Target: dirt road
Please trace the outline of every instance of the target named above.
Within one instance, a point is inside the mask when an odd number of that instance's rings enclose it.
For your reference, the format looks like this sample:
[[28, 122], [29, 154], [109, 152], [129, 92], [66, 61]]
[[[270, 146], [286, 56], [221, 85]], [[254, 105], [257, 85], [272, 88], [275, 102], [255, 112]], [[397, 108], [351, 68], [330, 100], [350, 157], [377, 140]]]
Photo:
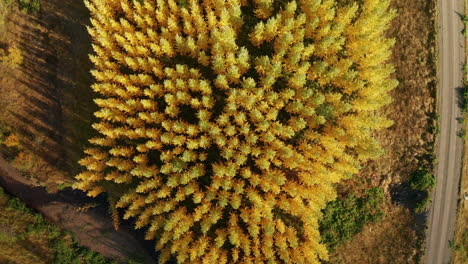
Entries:
[[460, 116], [459, 97], [459, 89], [462, 83], [464, 56], [464, 37], [462, 33], [463, 27], [460, 16], [463, 12], [463, 0], [439, 0], [440, 8], [439, 14], [440, 18], [440, 40], [439, 58], [440, 64], [440, 89], [439, 96], [440, 134], [438, 148], [437, 184], [433, 200], [433, 207], [429, 216], [429, 226], [428, 230], [426, 259], [425, 264], [449, 264], [451, 253], [448, 240], [452, 240], [455, 224], [459, 181], [461, 165], [462, 141], [457, 135], [461, 128], [457, 120]]
[[74, 233], [77, 240], [80, 244], [85, 246], [104, 255], [105, 257], [117, 260], [122, 260], [118, 263], [126, 263], [126, 259], [136, 254], [146, 260], [146, 263], [156, 263], [152, 242], [149, 249], [147, 244], [141, 236], [137, 238], [136, 233], [129, 225], [123, 225], [117, 232], [113, 228], [112, 221], [106, 212], [106, 208], [98, 207], [82, 212], [78, 210], [81, 206], [95, 202], [90, 198], [81, 192], [68, 189], [55, 194], [49, 194], [45, 188], [34, 186], [33, 182], [21, 175], [5, 161], [0, 154], [0, 186], [12, 194], [20, 198], [27, 204], [41, 213], [50, 221], [65, 229]]

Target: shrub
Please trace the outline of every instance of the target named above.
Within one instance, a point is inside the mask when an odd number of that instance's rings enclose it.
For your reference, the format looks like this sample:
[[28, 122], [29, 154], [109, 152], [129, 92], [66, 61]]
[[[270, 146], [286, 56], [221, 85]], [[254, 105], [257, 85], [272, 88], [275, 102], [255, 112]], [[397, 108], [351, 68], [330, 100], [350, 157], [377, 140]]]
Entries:
[[418, 197], [414, 202], [414, 211], [417, 213], [423, 213], [426, 211], [428, 203], [430, 202], [430, 193], [436, 185], [436, 177], [425, 169], [420, 168], [414, 172], [411, 177], [409, 181], [410, 187], [418, 194], [417, 197]]
[[267, 0], [187, 1], [164, 0], [150, 1], [108, 0], [91, 0], [85, 2], [92, 15], [90, 32], [95, 53], [90, 57], [95, 67], [92, 73], [97, 81], [92, 87], [101, 96], [94, 101], [101, 108], [95, 114], [100, 120], [93, 126], [101, 135], [90, 140], [92, 147], [85, 150], [86, 156], [79, 163], [87, 169], [77, 176], [78, 182], [75, 186], [94, 196], [109, 189], [110, 184], [118, 185], [125, 190], [116, 207], [125, 208], [124, 218], [136, 217], [136, 228], [148, 227], [147, 239], [156, 239], [161, 264], [173, 255], [179, 263], [261, 263], [265, 262], [314, 263], [327, 258], [326, 247], [321, 243], [317, 222], [322, 208], [335, 197], [334, 184], [358, 172], [361, 163], [381, 155], [382, 151], [370, 132], [392, 125], [377, 110], [391, 101], [388, 91], [397, 86], [397, 81], [390, 78], [393, 68], [387, 62], [394, 41], [385, 37], [384, 32], [395, 11], [388, 11], [389, 0], [338, 1], [326, 0], [271, 1]]
[[53, 247], [54, 251], [54, 264], [62, 264], [66, 263], [73, 264], [81, 264], [80, 260], [79, 260], [75, 250], [62, 240], [56, 240]]
[[366, 224], [377, 221], [384, 215], [380, 208], [383, 202], [384, 194], [383, 189], [375, 187], [369, 190], [362, 197], [356, 197], [352, 195], [344, 199], [339, 199], [329, 203], [323, 211], [323, 216], [320, 222], [320, 228], [322, 240], [328, 247], [330, 250], [334, 250], [338, 246], [344, 242], [351, 239], [355, 234], [359, 233]]
[[135, 254], [135, 255], [130, 258], [127, 260], [128, 264], [145, 264], [146, 262], [144, 258], [140, 256]]
[[9, 68], [11, 69], [15, 69], [19, 67], [22, 63], [23, 61], [23, 57], [21, 49], [20, 49], [14, 45], [9, 47], [6, 51], [0, 48], [0, 62], [1, 62]]
[[33, 167], [34, 165], [35, 157], [34, 159], [34, 154], [28, 151], [20, 151], [16, 157], [14, 159], [12, 163], [13, 167], [21, 171], [27, 171]]
[[32, 215], [33, 213], [32, 209], [31, 209], [23, 202], [18, 198], [14, 197], [10, 199], [9, 199], [7, 203], [7, 210], [15, 210], [21, 212], [25, 214]]
[[19, 5], [20, 9], [29, 13], [37, 13], [40, 11], [41, 7], [40, 0], [18, 0]]
[[8, 147], [15, 147], [19, 146], [20, 142], [19, 136], [18, 135], [13, 133], [14, 134], [10, 134], [3, 142], [4, 145]]
[[[464, 81], [463, 84], [461, 95], [461, 99], [462, 111], [463, 113], [467, 113], [468, 111], [468, 85], [467, 81]], [[465, 64], [465, 70], [467, 67], [466, 66]]]
[[423, 213], [425, 212], [430, 201], [430, 198], [427, 192], [423, 194], [423, 198], [415, 204], [414, 211], [417, 213]]
[[54, 264], [111, 264], [116, 263], [107, 261], [103, 256], [98, 253], [92, 251], [83, 247], [78, 246], [75, 242], [69, 243], [64, 240], [60, 239], [54, 242], [53, 250], [54, 252]]
[[429, 192], [434, 188], [436, 184], [436, 180], [435, 176], [431, 173], [426, 171], [425, 169], [420, 168], [415, 172], [413, 173], [409, 182], [412, 189], [414, 190], [425, 191], [429, 191]]
[[87, 250], [85, 250], [82, 254], [82, 259], [83, 259], [82, 263], [85, 264], [106, 264], [108, 263], [105, 258], [101, 255], [95, 252]]

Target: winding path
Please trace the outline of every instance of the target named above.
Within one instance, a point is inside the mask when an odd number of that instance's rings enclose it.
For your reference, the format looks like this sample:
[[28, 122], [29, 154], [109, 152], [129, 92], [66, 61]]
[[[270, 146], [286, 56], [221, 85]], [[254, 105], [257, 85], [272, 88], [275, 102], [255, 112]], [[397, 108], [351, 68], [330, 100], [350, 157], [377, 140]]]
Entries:
[[78, 209], [87, 204], [95, 202], [96, 201], [88, 197], [83, 192], [66, 189], [55, 194], [49, 194], [45, 188], [35, 186], [33, 182], [19, 174], [0, 154], [0, 186], [12, 194], [18, 197], [30, 206], [38, 211], [45, 216], [45, 218], [63, 228], [74, 233], [77, 240], [80, 244], [102, 254], [106, 257], [116, 260], [120, 260], [119, 263], [127, 263], [125, 260], [133, 256], [137, 255], [145, 259], [146, 263], [156, 263], [152, 242], [151, 242], [151, 249], [148, 249], [148, 243], [141, 237], [137, 237], [135, 232], [129, 225], [122, 225], [118, 231], [115, 231], [111, 220], [107, 213], [107, 208], [99, 207], [93, 208], [83, 212]]
[[460, 15], [464, 13], [463, 0], [439, 0], [439, 26], [440, 34], [439, 38], [440, 82], [439, 100], [440, 132], [438, 147], [437, 185], [433, 198], [433, 206], [429, 215], [429, 224], [427, 240], [426, 264], [446, 264], [450, 262], [451, 252], [448, 240], [452, 240], [455, 227], [459, 181], [461, 169], [461, 161], [463, 141], [457, 134], [462, 129], [456, 118], [461, 117], [459, 103], [459, 89], [462, 85], [464, 57], [464, 37], [462, 33], [463, 26]]

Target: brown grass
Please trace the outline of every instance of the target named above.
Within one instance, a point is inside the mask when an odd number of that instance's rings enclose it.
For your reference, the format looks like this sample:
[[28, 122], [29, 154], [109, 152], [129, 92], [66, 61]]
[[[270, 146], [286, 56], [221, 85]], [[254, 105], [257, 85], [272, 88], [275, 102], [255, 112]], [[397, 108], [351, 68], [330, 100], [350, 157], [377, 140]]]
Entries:
[[398, 16], [394, 20], [388, 35], [396, 39], [392, 61], [396, 68], [395, 76], [401, 84], [391, 93], [394, 99], [393, 103], [384, 109], [388, 117], [394, 121], [394, 125], [387, 130], [379, 131], [376, 135], [386, 151], [385, 155], [375, 161], [368, 163], [357, 177], [340, 185], [339, 190], [342, 195], [352, 192], [359, 192], [374, 186], [381, 186], [385, 191], [387, 200], [383, 209], [386, 215], [381, 222], [369, 225], [349, 242], [338, 248], [332, 258], [331, 263], [367, 263], [371, 264], [384, 263], [418, 263], [423, 251], [423, 229], [415, 223], [422, 222], [420, 218], [416, 219], [414, 215], [406, 208], [391, 201], [390, 193], [393, 186], [408, 181], [412, 172], [427, 162], [424, 156], [434, 152], [435, 102], [436, 92], [435, 33], [435, 1], [419, 0], [410, 1], [404, 0], [394, 0], [392, 6], [398, 10]]
[[[465, 137], [465, 139], [461, 179], [460, 186], [460, 201], [458, 206], [457, 215], [457, 220], [454, 238], [453, 249], [452, 263], [459, 264], [468, 263], [468, 201], [464, 201], [464, 194], [468, 195], [468, 145]], [[465, 52], [466, 60], [465, 65], [467, 65], [468, 57], [468, 35], [465, 38]], [[468, 132], [468, 124], [465, 119], [468, 119], [468, 114], [464, 115], [465, 122], [464, 129]], [[465, 0], [465, 15], [468, 14], [468, 0]], [[465, 73], [464, 80], [468, 82], [468, 73]]]
[[[468, 263], [468, 201], [464, 201], [464, 194], [468, 194], [468, 144], [465, 143], [464, 148], [463, 164], [462, 173], [460, 192], [460, 201], [458, 206], [457, 217], [457, 221], [454, 238], [454, 241], [452, 245], [453, 253], [452, 259], [452, 263], [457, 264], [461, 264]], [[468, 124], [465, 124], [465, 132], [468, 128]], [[468, 118], [465, 113], [465, 119]]]
[[[5, 32], [6, 30], [6, 25], [8, 21], [9, 15], [11, 12], [14, 0], [4, 0], [0, 1], [0, 32]], [[0, 34], [0, 42], [4, 42], [6, 37], [4, 34]]]
[[355, 236], [352, 241], [343, 245], [337, 249], [337, 253], [331, 259], [330, 263], [357, 263], [361, 264], [396, 263], [413, 263], [413, 259], [417, 252], [416, 236], [416, 232], [411, 227], [412, 217], [408, 214], [406, 209], [400, 207], [388, 205], [385, 212], [386, 216], [384, 220], [378, 223], [370, 224], [365, 227], [362, 232]]

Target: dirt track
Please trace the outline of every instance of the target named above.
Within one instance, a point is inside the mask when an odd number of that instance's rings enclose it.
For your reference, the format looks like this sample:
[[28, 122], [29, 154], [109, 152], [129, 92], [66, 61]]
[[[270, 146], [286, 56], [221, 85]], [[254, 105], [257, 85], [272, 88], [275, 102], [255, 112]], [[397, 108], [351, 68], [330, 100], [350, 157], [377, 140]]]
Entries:
[[440, 134], [438, 148], [437, 184], [433, 200], [433, 207], [430, 213], [429, 222], [426, 259], [425, 264], [445, 264], [450, 261], [451, 251], [449, 247], [449, 241], [453, 239], [453, 235], [455, 224], [458, 193], [458, 188], [461, 166], [461, 157], [463, 141], [457, 135], [461, 128], [457, 120], [460, 116], [459, 90], [462, 85], [464, 54], [464, 38], [462, 32], [463, 27], [460, 16], [464, 12], [463, 0], [439, 0], [440, 6], [440, 52], [439, 56], [440, 64], [440, 89], [439, 96]]
[[100, 253], [109, 258], [126, 260], [134, 254], [145, 257], [148, 263], [156, 263], [142, 244], [142, 240], [135, 237], [135, 232], [130, 227], [124, 226], [117, 231], [113, 229], [112, 221], [109, 216], [105, 214], [105, 208], [94, 208], [84, 212], [79, 212], [77, 208], [93, 201], [81, 192], [69, 190], [62, 191], [56, 194], [49, 194], [44, 187], [35, 187], [32, 182], [22, 176], [3, 159], [0, 154], [0, 184], [4, 189], [20, 198], [27, 204], [41, 213], [49, 220], [55, 223], [62, 228], [73, 232], [76, 238], [80, 244]]

